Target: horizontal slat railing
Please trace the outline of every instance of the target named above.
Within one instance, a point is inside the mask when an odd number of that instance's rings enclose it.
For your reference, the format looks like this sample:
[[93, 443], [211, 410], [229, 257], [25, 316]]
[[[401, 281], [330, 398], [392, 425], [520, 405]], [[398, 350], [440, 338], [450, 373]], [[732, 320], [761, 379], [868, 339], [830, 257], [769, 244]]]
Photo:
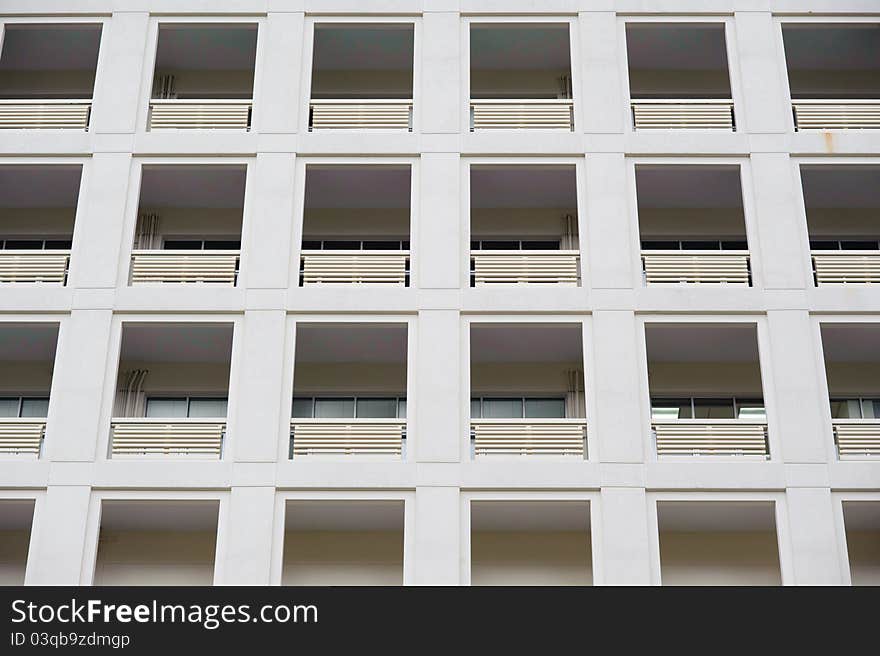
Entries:
[[824, 129], [880, 129], [880, 99], [866, 99], [862, 100], [793, 100], [793, 111], [796, 130]]
[[475, 285], [498, 283], [511, 284], [534, 283], [543, 283], [577, 285], [579, 281], [579, 252], [575, 250], [532, 250], [528, 251], [518, 250], [471, 250], [472, 270]]
[[471, 433], [472, 453], [474, 458], [501, 456], [545, 456], [568, 457], [584, 459], [587, 457], [586, 437], [586, 422], [582, 419], [484, 419], [471, 421]]
[[222, 129], [249, 130], [251, 123], [252, 99], [243, 100], [233, 99], [226, 100], [152, 99], [150, 104], [148, 125], [150, 130], [173, 129]]
[[406, 421], [402, 419], [293, 419], [291, 423], [290, 458], [312, 456], [376, 456], [382, 458], [405, 459]]
[[373, 251], [357, 250], [306, 250], [301, 252], [301, 279], [303, 285], [335, 283], [391, 284], [406, 285], [409, 268], [409, 251], [395, 250], [377, 250]]
[[470, 101], [470, 112], [471, 130], [502, 129], [552, 129], [573, 130], [574, 123], [573, 114], [573, 101], [569, 99], [480, 99]]
[[665, 422], [654, 422], [652, 426], [658, 456], [749, 456], [764, 459], [769, 458], [769, 447], [766, 423], [741, 420], [680, 420]]
[[111, 421], [111, 458], [166, 457], [181, 457], [207, 459], [221, 459], [223, 443], [225, 432], [225, 422], [217, 421], [134, 419], [124, 419], [118, 418]]
[[723, 283], [749, 286], [751, 281], [748, 251], [696, 251], [646, 250], [642, 252], [643, 271], [646, 284], [671, 283]]
[[408, 99], [317, 99], [311, 101], [309, 130], [340, 129], [412, 130], [412, 100]]
[[637, 130], [642, 129], [713, 129], [735, 131], [734, 109], [733, 101], [726, 99], [645, 99], [632, 101], [632, 110], [634, 126]]
[[12, 455], [39, 458], [42, 448], [46, 426], [45, 420], [21, 419], [0, 419], [0, 455]]
[[57, 100], [53, 99], [37, 100], [20, 100], [0, 99], [0, 129], [73, 129], [88, 130], [92, 100], [88, 99], [80, 100]]
[[880, 283], [880, 251], [815, 251], [811, 253], [813, 265], [814, 277], [816, 285], [854, 283]]
[[0, 252], [0, 283], [66, 283], [70, 254], [69, 250], [8, 250]]
[[130, 280], [132, 284], [153, 283], [209, 283], [235, 285], [239, 262], [239, 251], [187, 250], [136, 250], [132, 252]]
[[842, 420], [834, 419], [833, 424], [834, 438], [837, 446], [838, 454], [841, 459], [865, 457], [880, 457], [880, 420]]

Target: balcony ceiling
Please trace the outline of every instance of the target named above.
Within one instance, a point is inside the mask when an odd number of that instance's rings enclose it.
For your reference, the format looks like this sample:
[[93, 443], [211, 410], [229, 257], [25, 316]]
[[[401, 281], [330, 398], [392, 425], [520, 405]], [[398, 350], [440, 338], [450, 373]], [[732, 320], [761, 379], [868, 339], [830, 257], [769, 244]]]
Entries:
[[725, 35], [723, 25], [717, 24], [712, 25], [698, 24], [629, 24], [626, 28], [628, 65], [630, 70], [728, 70]]
[[305, 194], [305, 207], [313, 209], [318, 208], [342, 209], [347, 208], [361, 209], [376, 208], [409, 208], [411, 196], [410, 166], [383, 166], [311, 166], [307, 167]]
[[844, 510], [845, 526], [847, 531], [880, 531], [880, 502], [876, 501], [845, 501], [843, 504]]
[[880, 208], [880, 166], [804, 166], [801, 170], [804, 198], [807, 208]]
[[789, 69], [820, 70], [861, 70], [880, 69], [880, 25], [875, 24], [836, 26], [828, 25], [819, 26], [791, 25], [783, 27], [786, 62]]
[[101, 25], [80, 24], [74, 25], [33, 25], [7, 25], [3, 39], [2, 57], [0, 55], [0, 70], [24, 70], [29, 71], [52, 70], [96, 70], [101, 30]]
[[742, 191], [738, 167], [702, 166], [671, 166], [639, 166], [636, 170], [638, 204], [640, 208], [743, 208]]
[[589, 503], [584, 501], [472, 501], [471, 506], [471, 527], [473, 531], [577, 531], [588, 532], [590, 528], [590, 514]]
[[233, 327], [231, 323], [125, 323], [123, 327], [123, 334], [120, 361], [150, 362], [229, 363], [231, 358]]
[[404, 521], [404, 501], [385, 500], [373, 501], [326, 500], [316, 501], [297, 501], [287, 501], [285, 516], [285, 531], [359, 531], [370, 530], [403, 531]]
[[34, 499], [5, 499], [0, 502], [0, 531], [27, 530], [31, 529], [35, 503]]
[[297, 325], [296, 346], [296, 362], [317, 362], [332, 363], [336, 362], [357, 363], [405, 363], [407, 351], [407, 325], [398, 323], [301, 323]]
[[483, 26], [472, 25], [470, 35], [470, 65], [472, 70], [557, 70], [561, 72], [570, 70], [571, 58], [569, 43], [569, 24], [552, 25], [526, 24], [528, 25], [495, 24]]
[[648, 362], [758, 362], [758, 354], [756, 326], [750, 323], [724, 324], [718, 323], [696, 324], [692, 323], [652, 323], [645, 326]]
[[675, 531], [688, 532], [692, 531], [719, 532], [767, 531], [775, 529], [774, 502], [764, 501], [698, 501], [692, 502], [660, 501], [657, 508], [660, 531]]
[[558, 324], [526, 323], [513, 324], [487, 323], [471, 325], [470, 347], [472, 363], [497, 362], [501, 363], [514, 362], [564, 362], [579, 363], [583, 361], [582, 337], [582, 328], [580, 323]]
[[157, 165], [144, 167], [141, 185], [140, 207], [145, 209], [164, 207], [197, 208], [243, 208], [246, 178], [246, 169], [242, 166]]
[[0, 362], [54, 362], [58, 333], [58, 324], [52, 323], [32, 323], [0, 323]]
[[826, 362], [880, 363], [880, 323], [826, 323], [821, 325], [821, 330], [823, 350]]
[[388, 25], [367, 27], [351, 25], [316, 26], [313, 61], [315, 70], [412, 70], [414, 61], [414, 38], [412, 25]]
[[159, 35], [156, 59], [156, 70], [238, 70], [253, 71], [255, 64], [257, 33], [256, 25], [215, 24], [210, 26], [186, 24], [166, 25], [161, 26]]
[[104, 500], [101, 506], [101, 528], [110, 530], [159, 531], [216, 531], [218, 521], [219, 502], [214, 500]]
[[494, 208], [498, 207], [517, 208], [577, 208], [577, 184], [574, 166], [520, 166], [475, 166], [471, 168], [471, 208]]
[[56, 165], [28, 166], [9, 165], [0, 167], [0, 208], [75, 208], [77, 204], [81, 175], [81, 166]]

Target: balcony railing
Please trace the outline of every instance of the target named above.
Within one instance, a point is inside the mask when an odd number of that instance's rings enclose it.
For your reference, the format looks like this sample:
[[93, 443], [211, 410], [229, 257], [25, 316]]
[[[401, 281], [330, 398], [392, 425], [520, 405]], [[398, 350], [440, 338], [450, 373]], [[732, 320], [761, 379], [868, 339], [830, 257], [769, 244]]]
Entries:
[[197, 100], [165, 99], [152, 99], [150, 103], [148, 123], [148, 130], [175, 129], [221, 129], [248, 130], [251, 125], [252, 103], [251, 99]]
[[635, 129], [714, 129], [731, 131], [735, 130], [734, 106], [732, 100], [694, 99], [654, 99], [650, 100], [632, 100], [633, 122]]
[[15, 250], [13, 251], [0, 251], [0, 283], [66, 283], [70, 256], [70, 250]]
[[412, 112], [413, 104], [411, 99], [359, 99], [355, 100], [347, 99], [310, 100], [309, 130], [338, 129], [349, 129], [360, 130], [365, 129], [388, 130], [412, 130]]
[[880, 99], [867, 99], [863, 100], [797, 100], [793, 102], [793, 113], [796, 130], [845, 129], [880, 129]]
[[111, 435], [110, 458], [181, 457], [199, 459], [221, 459], [225, 432], [225, 422], [219, 421], [180, 419], [170, 420], [137, 418], [133, 419], [114, 418], [111, 423]]
[[571, 131], [574, 127], [573, 104], [572, 99], [521, 99], [517, 100], [497, 99], [470, 100], [470, 131], [498, 129], [506, 130], [513, 129], [558, 129]]
[[644, 250], [642, 256], [644, 278], [646, 284], [682, 283], [720, 283], [747, 286], [751, 285], [750, 261], [748, 251], [730, 251], [696, 250], [684, 251], [662, 250]]
[[92, 100], [59, 100], [49, 99], [32, 101], [0, 99], [0, 129], [69, 129], [88, 130]]
[[766, 423], [733, 419], [717, 419], [713, 420], [681, 420], [662, 422], [653, 422], [652, 427], [658, 456], [746, 456], [764, 459], [769, 458], [769, 446]]
[[575, 250], [490, 250], [471, 250], [471, 272], [475, 286], [498, 283], [505, 284], [544, 283], [570, 285], [577, 285], [579, 281], [579, 252]]
[[45, 436], [46, 420], [20, 419], [10, 418], [12, 419], [0, 419], [0, 455], [12, 455], [39, 458]]
[[840, 459], [866, 457], [880, 457], [880, 421], [863, 420], [857, 419], [850, 420], [834, 419], [833, 424], [834, 437]]
[[482, 419], [471, 421], [471, 441], [472, 457], [477, 458], [504, 456], [541, 456], [568, 457], [582, 459], [587, 458], [586, 423], [584, 419]]
[[406, 421], [402, 419], [293, 419], [291, 423], [289, 458], [295, 458], [313, 456], [347, 457], [352, 456], [363, 457], [374, 456], [385, 459], [390, 458], [405, 459]]
[[869, 283], [880, 283], [880, 251], [863, 251], [852, 250], [848, 251], [815, 251], [811, 252], [815, 284], [819, 286], [824, 284]]
[[208, 283], [234, 285], [236, 281], [239, 267], [239, 251], [181, 250], [136, 250], [132, 252], [130, 280], [131, 284], [155, 283]]
[[302, 285], [335, 283], [348, 284], [386, 284], [407, 285], [409, 276], [409, 251], [395, 250], [304, 250], [301, 255], [301, 281]]

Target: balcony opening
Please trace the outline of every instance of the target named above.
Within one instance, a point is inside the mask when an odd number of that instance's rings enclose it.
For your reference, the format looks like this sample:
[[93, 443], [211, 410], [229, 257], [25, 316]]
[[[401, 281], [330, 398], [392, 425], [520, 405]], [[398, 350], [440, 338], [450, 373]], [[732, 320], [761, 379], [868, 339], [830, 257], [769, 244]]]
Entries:
[[557, 129], [571, 131], [574, 127], [569, 24], [510, 24], [473, 23], [470, 28], [470, 131], [493, 129]]
[[470, 330], [471, 456], [475, 459], [510, 457], [551, 457], [582, 460], [587, 458], [585, 393], [583, 366], [582, 326], [578, 323], [549, 324], [545, 323], [504, 324], [500, 323], [474, 323]]
[[684, 323], [650, 323], [645, 326], [652, 428], [657, 455], [661, 457], [686, 456], [729, 456], [764, 459], [769, 458], [769, 449], [756, 326], [748, 323], [712, 323], [706, 324]]
[[852, 586], [880, 586], [880, 501], [843, 501], [843, 510], [847, 547]]
[[93, 585], [100, 586], [209, 586], [213, 584], [219, 502], [214, 500], [102, 500], [100, 530]]
[[35, 503], [34, 499], [1, 499], [0, 504], [0, 585], [7, 586], [24, 586], [31, 531], [33, 520]]
[[143, 167], [137, 222], [132, 252], [129, 284], [200, 283], [231, 286], [236, 284], [239, 269], [246, 175], [246, 167], [229, 165], [148, 165]]
[[839, 458], [844, 459], [877, 458], [880, 454], [880, 323], [823, 323], [821, 327], [821, 332], [828, 388], [831, 407], [832, 428]]
[[633, 124], [636, 129], [710, 129], [731, 131], [736, 130], [728, 64], [725, 27], [722, 23], [692, 24], [627, 23], [626, 36]]
[[751, 286], [752, 282], [739, 166], [637, 165], [636, 170], [638, 212], [643, 279], [646, 285], [665, 284], [711, 284]]
[[297, 501], [286, 503], [282, 575], [282, 585], [344, 585], [348, 586], [373, 585], [399, 586], [403, 584], [404, 529], [404, 502], [389, 500], [327, 500]]
[[218, 459], [222, 457], [225, 438], [228, 391], [233, 332], [232, 323], [131, 323], [123, 323], [121, 349], [114, 402], [109, 457], [142, 459], [173, 458]]
[[250, 128], [256, 57], [257, 29], [256, 24], [174, 24], [162, 23], [159, 27], [149, 113], [149, 129], [229, 129], [246, 130]]
[[409, 165], [308, 165], [306, 169], [305, 194], [299, 280], [300, 286], [320, 284], [369, 284], [410, 286], [411, 169]]
[[0, 129], [88, 129], [101, 35], [101, 24], [6, 24], [3, 33], [3, 46], [0, 55]]
[[49, 283], [59, 285], [66, 285], [80, 187], [81, 165], [5, 165], [0, 167], [0, 283]]
[[587, 501], [471, 501], [471, 585], [592, 585], [592, 552], [590, 528], [590, 507]]
[[880, 128], [880, 24], [790, 24], [783, 24], [782, 29], [795, 126], [796, 130]]
[[580, 286], [580, 255], [578, 234], [576, 170], [574, 166], [492, 165], [473, 165], [470, 170], [471, 192], [470, 283], [471, 287], [492, 284], [533, 284], [538, 283], [573, 286]]
[[414, 47], [414, 25], [405, 23], [389, 24], [353, 24], [330, 23], [315, 25], [309, 124], [309, 130], [344, 129], [412, 130]]
[[868, 284], [880, 282], [880, 166], [838, 165], [834, 166], [801, 166], [801, 175], [809, 236], [814, 282], [817, 286], [847, 284]]
[[657, 505], [662, 585], [755, 586], [770, 586], [781, 585], [781, 576], [775, 518], [775, 503], [770, 501], [660, 501]]
[[41, 457], [45, 436], [51, 384], [55, 360], [59, 326], [55, 323], [30, 323], [0, 323], [0, 457], [35, 459]]
[[298, 323], [297, 328], [289, 457], [295, 460], [310, 458], [402, 460], [406, 457], [407, 378], [407, 324], [400, 323]]

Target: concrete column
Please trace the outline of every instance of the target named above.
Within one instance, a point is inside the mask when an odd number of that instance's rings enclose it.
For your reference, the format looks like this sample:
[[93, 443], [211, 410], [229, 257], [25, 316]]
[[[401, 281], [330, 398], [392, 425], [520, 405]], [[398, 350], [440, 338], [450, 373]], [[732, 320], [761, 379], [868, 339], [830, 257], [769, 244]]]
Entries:
[[103, 391], [108, 362], [112, 315], [112, 310], [75, 310], [61, 323], [51, 388], [45, 448], [48, 459], [52, 461], [90, 462], [96, 458], [99, 437], [110, 428], [101, 424]]
[[417, 285], [422, 288], [460, 289], [462, 277], [461, 265], [460, 206], [460, 159], [457, 153], [426, 153], [421, 156], [418, 228], [418, 250], [416, 254], [418, 273]]
[[593, 511], [591, 521], [601, 522], [601, 556], [599, 564], [601, 571], [601, 583], [605, 585], [651, 585], [651, 566], [652, 554], [648, 528], [649, 514], [645, 490], [641, 488], [615, 488], [601, 488], [601, 513]]
[[586, 206], [587, 240], [587, 264], [589, 268], [590, 283], [593, 288], [619, 288], [629, 289], [635, 286], [633, 271], [631, 221], [627, 199], [630, 195], [626, 162], [623, 153], [595, 153], [586, 158]]
[[824, 463], [828, 456], [828, 449], [832, 436], [826, 433], [826, 417], [820, 409], [827, 406], [828, 399], [824, 397], [820, 383], [822, 374], [817, 365], [817, 354], [821, 347], [815, 340], [813, 326], [807, 310], [770, 310], [767, 314], [770, 342], [770, 354], [769, 363], [765, 358], [763, 366], [771, 366], [774, 393], [771, 410], [775, 415], [773, 424], [778, 430], [777, 443], [781, 444], [783, 460], [787, 463]]
[[26, 585], [81, 585], [90, 496], [90, 487], [86, 485], [72, 486], [49, 486], [43, 499], [36, 507], [25, 578]]
[[294, 133], [298, 131], [300, 112], [303, 102], [301, 81], [304, 23], [304, 13], [269, 12], [259, 38], [262, 45], [262, 55], [257, 64], [258, 83], [257, 88], [259, 96], [254, 99], [255, 125], [261, 133]]
[[459, 133], [462, 102], [461, 96], [461, 20], [458, 12], [426, 12], [423, 16], [421, 27], [421, 95], [418, 109], [422, 133]]
[[771, 12], [735, 12], [734, 21], [736, 36], [737, 55], [741, 80], [741, 97], [736, 99], [738, 108], [744, 110], [745, 125], [750, 133], [784, 133], [790, 130], [790, 109], [787, 105], [785, 65], [777, 50], [778, 27], [774, 22]]
[[278, 153], [259, 153], [248, 172], [246, 199], [246, 208], [242, 236], [242, 273], [238, 284], [250, 288], [287, 289], [290, 279], [291, 246], [293, 241], [294, 187], [295, 155]]
[[140, 93], [148, 38], [149, 12], [116, 12], [103, 28], [90, 125], [90, 131], [94, 133], [134, 133], [141, 101], [146, 101], [148, 93]]
[[416, 488], [415, 503], [415, 562], [414, 583], [418, 585], [458, 585], [460, 581], [460, 491], [458, 487], [421, 486]]
[[237, 397], [234, 425], [230, 426], [233, 442], [233, 459], [239, 462], [276, 462], [278, 455], [280, 428], [283, 424], [288, 425], [290, 414], [290, 400], [285, 405], [287, 412], [282, 416], [281, 391], [284, 387], [284, 359], [279, 355], [284, 353], [286, 316], [283, 309], [273, 310], [250, 310], [245, 312], [242, 330], [243, 347], [238, 352], [241, 358], [237, 368], [239, 378], [235, 382]]
[[783, 581], [787, 584], [808, 585], [840, 585], [845, 583], [844, 571], [847, 565], [844, 561], [837, 543], [834, 516], [835, 509], [829, 488], [805, 488], [789, 487], [786, 492], [789, 540], [791, 546], [793, 561], [793, 581]]
[[588, 379], [594, 389], [595, 407], [588, 408], [587, 414], [590, 419], [590, 430], [595, 430], [598, 440], [599, 456], [602, 462], [627, 463], [641, 463], [645, 460], [641, 404], [641, 384], [643, 366], [637, 354], [641, 352], [637, 342], [642, 338], [638, 331], [638, 324], [632, 311], [595, 311], [592, 316], [592, 327], [593, 371], [589, 372]]
[[575, 67], [580, 66], [581, 74], [580, 91], [576, 100], [579, 106], [585, 133], [621, 133], [625, 130], [624, 117], [628, 116], [624, 102], [626, 97], [620, 71], [620, 50], [618, 46], [618, 30], [617, 17], [614, 12], [579, 12], [578, 19], [580, 62], [574, 62]]
[[230, 494], [228, 510], [221, 517], [218, 529], [219, 553], [222, 561], [216, 569], [217, 573], [215, 584], [228, 585], [268, 585], [270, 581], [270, 571], [272, 551], [275, 493], [274, 487], [233, 487]]

